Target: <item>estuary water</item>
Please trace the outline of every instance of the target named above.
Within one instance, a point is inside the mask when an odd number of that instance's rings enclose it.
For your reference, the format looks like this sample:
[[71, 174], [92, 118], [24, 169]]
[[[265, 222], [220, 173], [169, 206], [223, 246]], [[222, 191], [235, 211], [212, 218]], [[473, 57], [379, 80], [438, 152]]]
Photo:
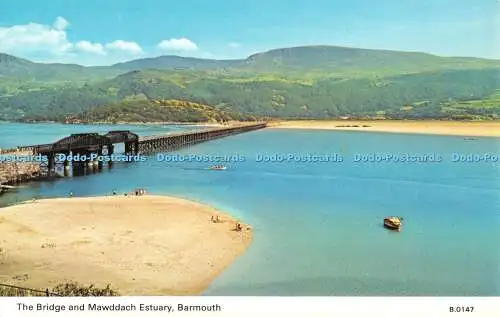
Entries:
[[[36, 197], [65, 197], [71, 190], [75, 196], [104, 195], [114, 190], [125, 192], [137, 187], [146, 187], [151, 193], [180, 196], [211, 205], [240, 218], [254, 227], [254, 242], [248, 251], [218, 277], [207, 291], [206, 295], [454, 295], [500, 296], [500, 139], [490, 138], [467, 139], [463, 137], [355, 132], [266, 129], [215, 140], [171, 153], [161, 161], [154, 155], [144, 162], [118, 163], [98, 174], [29, 184], [0, 198], [3, 205]], [[184, 126], [81, 126], [45, 124], [0, 124], [0, 147], [11, 147], [16, 145], [51, 142], [70, 133], [129, 129], [142, 135], [177, 131], [191, 127]], [[405, 224], [402, 232], [389, 232], [382, 227], [383, 218], [392, 215], [403, 216]], [[228, 167], [226, 171], [211, 171], [206, 167], [222, 163]], [[405, 155], [424, 162], [404, 162]], [[220, 163], [221, 156], [228, 156], [232, 162]], [[460, 158], [474, 162], [456, 162]], [[361, 157], [375, 162], [361, 162]]]

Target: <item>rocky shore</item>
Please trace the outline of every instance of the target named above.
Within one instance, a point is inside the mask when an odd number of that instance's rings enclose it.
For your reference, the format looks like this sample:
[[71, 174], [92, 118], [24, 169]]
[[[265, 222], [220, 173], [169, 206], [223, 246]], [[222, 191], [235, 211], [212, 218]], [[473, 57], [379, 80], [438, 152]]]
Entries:
[[[16, 184], [29, 181], [34, 179], [38, 177], [40, 172], [40, 167], [38, 162], [20, 162], [4, 161], [0, 160], [0, 184]], [[27, 151], [1, 151], [0, 155], [5, 156], [28, 156], [33, 154]]]

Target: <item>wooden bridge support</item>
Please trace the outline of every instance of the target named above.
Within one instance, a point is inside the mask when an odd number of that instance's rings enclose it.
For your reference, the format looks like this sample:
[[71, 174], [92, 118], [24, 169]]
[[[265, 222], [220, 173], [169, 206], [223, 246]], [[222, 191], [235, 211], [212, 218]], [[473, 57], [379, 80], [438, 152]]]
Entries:
[[125, 142], [125, 154], [128, 155], [134, 155], [138, 154], [139, 150], [139, 142], [137, 141], [133, 141], [135, 142]]
[[[112, 157], [110, 156], [114, 154], [114, 145], [108, 145], [110, 146], [106, 146], [104, 150], [103, 148], [103, 153], [106, 155]], [[108, 163], [108, 168], [112, 168], [113, 164], [112, 160], [109, 160]]]

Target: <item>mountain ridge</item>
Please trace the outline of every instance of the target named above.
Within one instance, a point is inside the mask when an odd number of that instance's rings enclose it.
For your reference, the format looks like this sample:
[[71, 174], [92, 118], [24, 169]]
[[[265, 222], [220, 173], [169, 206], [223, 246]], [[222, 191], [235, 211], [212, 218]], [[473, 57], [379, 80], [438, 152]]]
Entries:
[[154, 69], [183, 70], [181, 69], [202, 70], [230, 69], [234, 71], [267, 72], [283, 72], [313, 70], [320, 71], [324, 70], [335, 71], [383, 71], [388, 69], [399, 70], [403, 72], [417, 72], [421, 70], [465, 68], [500, 67], [500, 60], [471, 57], [445, 57], [422, 52], [413, 52], [379, 49], [370, 49], [328, 45], [308, 45], [273, 49], [253, 54], [241, 59], [214, 59], [168, 55], [135, 59], [106, 66], [84, 66], [77, 64], [53, 63], [39, 63], [4, 53], [0, 53], [0, 76], [7, 76], [37, 80], [92, 80], [112, 77], [124, 72], [135, 70]]
[[[361, 116], [391, 118], [411, 118], [500, 119], [500, 61], [484, 59], [439, 57], [431, 54], [325, 46], [302, 46], [291, 48], [283, 48], [250, 55], [247, 59], [215, 60], [171, 55], [135, 60], [110, 66], [98, 66], [90, 67], [60, 64], [39, 64], [7, 55], [0, 56], [0, 97], [0, 117], [9, 120], [27, 120], [31, 117], [37, 120], [60, 120], [81, 113], [83, 122], [87, 118], [101, 118], [110, 110], [121, 112], [123, 118], [141, 118], [140, 106], [143, 102], [150, 115], [172, 116], [177, 119], [198, 117], [202, 119], [207, 114], [219, 110], [241, 117], [308, 118], [322, 119], [343, 116]], [[182, 100], [187, 108], [182, 111], [159, 109], [147, 100]], [[214, 107], [198, 111], [194, 104]]]

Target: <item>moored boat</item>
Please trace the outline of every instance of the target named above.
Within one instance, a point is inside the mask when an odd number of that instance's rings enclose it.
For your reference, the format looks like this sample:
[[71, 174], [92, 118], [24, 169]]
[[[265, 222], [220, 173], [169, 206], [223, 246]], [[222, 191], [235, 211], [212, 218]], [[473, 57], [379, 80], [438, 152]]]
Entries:
[[225, 170], [226, 168], [225, 166], [221, 165], [213, 165], [215, 166], [211, 166], [210, 169], [213, 170]]
[[14, 189], [15, 188], [14, 186], [4, 185], [0, 184], [0, 195], [6, 192], [10, 189]]
[[384, 226], [389, 229], [394, 230], [400, 230], [402, 225], [402, 222], [403, 218], [394, 216], [389, 217], [385, 218], [384, 219]]

